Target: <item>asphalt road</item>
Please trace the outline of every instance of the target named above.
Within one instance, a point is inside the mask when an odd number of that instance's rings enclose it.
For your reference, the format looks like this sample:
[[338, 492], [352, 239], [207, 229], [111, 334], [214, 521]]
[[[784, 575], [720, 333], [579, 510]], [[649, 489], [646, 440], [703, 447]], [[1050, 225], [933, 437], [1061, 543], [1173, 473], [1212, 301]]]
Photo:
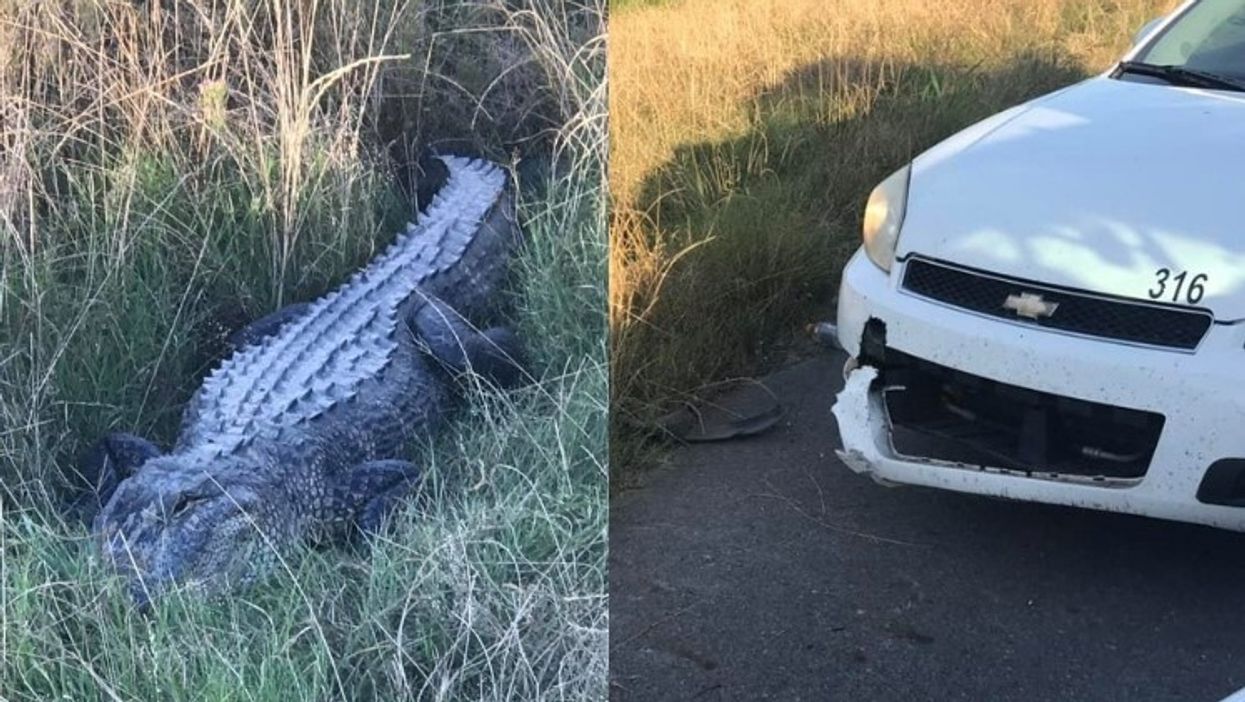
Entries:
[[1217, 700], [1245, 685], [1245, 535], [1141, 518], [987, 499], [917, 488], [885, 488], [852, 473], [833, 456], [838, 440], [830, 408], [840, 386], [842, 357], [827, 356], [783, 370], [766, 381], [790, 409], [784, 424], [757, 438], [679, 448], [666, 467], [647, 473], [639, 487], [614, 496], [611, 517], [611, 699], [620, 700]]

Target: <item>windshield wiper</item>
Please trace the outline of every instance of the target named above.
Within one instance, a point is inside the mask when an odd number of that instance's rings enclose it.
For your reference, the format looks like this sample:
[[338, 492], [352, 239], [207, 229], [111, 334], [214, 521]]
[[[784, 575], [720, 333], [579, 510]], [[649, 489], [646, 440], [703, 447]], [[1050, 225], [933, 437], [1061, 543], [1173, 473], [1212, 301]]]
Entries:
[[1195, 87], [1211, 89], [1231, 90], [1245, 92], [1245, 83], [1228, 77], [1209, 72], [1172, 65], [1160, 65], [1131, 61], [1121, 61], [1117, 67], [1116, 74], [1131, 73], [1159, 78], [1175, 86]]

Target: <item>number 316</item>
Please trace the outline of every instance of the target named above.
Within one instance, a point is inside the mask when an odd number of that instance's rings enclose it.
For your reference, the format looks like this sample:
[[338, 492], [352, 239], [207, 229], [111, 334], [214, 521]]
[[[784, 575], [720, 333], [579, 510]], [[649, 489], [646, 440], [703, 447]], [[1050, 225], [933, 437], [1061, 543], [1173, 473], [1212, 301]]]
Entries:
[[1147, 291], [1149, 296], [1152, 300], [1169, 299], [1168, 291], [1170, 286], [1175, 286], [1170, 295], [1171, 302], [1186, 302], [1190, 304], [1197, 304], [1202, 298], [1205, 292], [1205, 284], [1208, 280], [1208, 274], [1194, 274], [1190, 280], [1188, 271], [1182, 271], [1177, 274], [1167, 268], [1161, 268], [1156, 271], [1156, 286]]

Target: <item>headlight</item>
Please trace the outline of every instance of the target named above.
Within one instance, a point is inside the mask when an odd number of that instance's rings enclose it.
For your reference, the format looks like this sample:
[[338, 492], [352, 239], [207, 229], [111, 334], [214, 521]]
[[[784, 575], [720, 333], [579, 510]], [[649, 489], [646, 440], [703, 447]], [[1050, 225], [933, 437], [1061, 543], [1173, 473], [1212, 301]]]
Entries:
[[906, 211], [911, 165], [902, 168], [890, 176], [874, 189], [870, 195], [865, 211], [863, 227], [863, 246], [870, 260], [885, 271], [889, 271], [893, 262], [898, 239]]

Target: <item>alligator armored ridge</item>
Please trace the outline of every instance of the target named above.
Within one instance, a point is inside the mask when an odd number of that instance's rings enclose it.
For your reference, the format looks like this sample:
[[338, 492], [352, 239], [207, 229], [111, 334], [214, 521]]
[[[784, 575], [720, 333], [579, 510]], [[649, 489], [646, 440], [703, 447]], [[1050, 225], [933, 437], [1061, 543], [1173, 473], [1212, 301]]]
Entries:
[[91, 528], [106, 560], [126, 577], [135, 600], [142, 604], [176, 587], [211, 595], [246, 588], [272, 569], [281, 554], [308, 538], [323, 538], [345, 530], [373, 531], [419, 480], [419, 469], [397, 457], [408, 438], [433, 432], [452, 399], [456, 374], [470, 370], [504, 387], [521, 376], [518, 341], [505, 327], [478, 331], [466, 321], [485, 310], [504, 276], [510, 254], [522, 242], [505, 171], [485, 161], [443, 156], [449, 179], [423, 214], [383, 253], [341, 287], [315, 302], [293, 305], [261, 319], [235, 335], [235, 352], [206, 379], [185, 409], [181, 433], [172, 451], [164, 454], [150, 442], [126, 433], [103, 438], [95, 452], [96, 492], [102, 506]]

